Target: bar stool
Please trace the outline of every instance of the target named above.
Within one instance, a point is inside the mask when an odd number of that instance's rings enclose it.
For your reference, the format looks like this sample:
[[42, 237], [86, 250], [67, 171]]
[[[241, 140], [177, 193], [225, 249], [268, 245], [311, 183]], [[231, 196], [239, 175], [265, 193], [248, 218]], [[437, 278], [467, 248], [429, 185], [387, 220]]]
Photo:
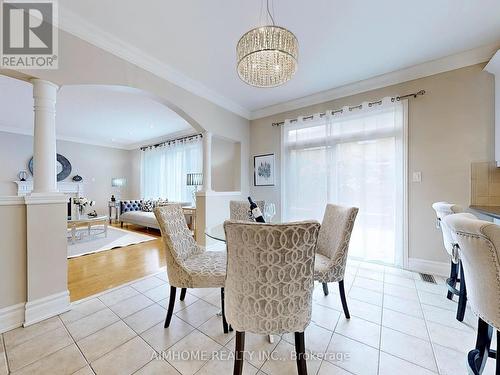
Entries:
[[[476, 345], [474, 349], [469, 352], [467, 361], [469, 373], [478, 375], [482, 373], [488, 358], [496, 358], [496, 375], [500, 375], [500, 361], [497, 354], [500, 349], [500, 226], [492, 223], [468, 217], [461, 214], [447, 216], [444, 221], [454, 234], [460, 248], [460, 255], [461, 261], [464, 265], [464, 272], [467, 279], [468, 289], [468, 296], [471, 308], [478, 317], [478, 325]], [[492, 335], [495, 328], [497, 339], [497, 351], [490, 349]]]
[[[447, 298], [451, 300], [453, 299], [453, 294], [459, 296], [456, 319], [459, 321], [463, 321], [466, 308], [467, 296], [465, 280], [459, 256], [459, 250], [455, 240], [450, 230], [443, 221], [443, 218], [453, 214], [461, 213], [464, 211], [460, 206], [446, 202], [435, 202], [432, 206], [436, 212], [438, 225], [442, 231], [444, 245], [446, 250], [450, 256], [451, 260], [451, 265], [450, 276], [446, 281], [448, 290], [447, 294]], [[477, 219], [474, 215], [467, 213], [463, 214], [472, 219]], [[455, 287], [458, 282], [460, 285], [460, 291]], [[460, 271], [460, 278], [458, 275]]]

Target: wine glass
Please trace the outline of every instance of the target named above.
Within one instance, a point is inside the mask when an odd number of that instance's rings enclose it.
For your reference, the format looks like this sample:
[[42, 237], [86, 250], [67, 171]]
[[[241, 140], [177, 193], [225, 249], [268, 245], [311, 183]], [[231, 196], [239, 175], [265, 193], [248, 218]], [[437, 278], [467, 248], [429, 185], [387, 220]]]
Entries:
[[264, 214], [266, 217], [266, 222], [270, 223], [272, 222], [272, 218], [275, 216], [276, 212], [276, 208], [274, 203], [265, 203], [264, 210]]

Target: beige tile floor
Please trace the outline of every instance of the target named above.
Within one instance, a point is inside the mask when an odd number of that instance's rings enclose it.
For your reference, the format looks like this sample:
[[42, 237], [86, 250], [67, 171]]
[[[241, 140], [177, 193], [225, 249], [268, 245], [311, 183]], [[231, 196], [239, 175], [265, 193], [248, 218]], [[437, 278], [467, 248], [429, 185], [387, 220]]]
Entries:
[[[234, 333], [223, 334], [220, 318], [216, 315], [220, 308], [220, 291], [215, 289], [198, 289], [189, 291], [184, 302], [177, 301], [175, 313], [170, 328], [163, 329], [169, 290], [165, 275], [159, 274], [129, 284], [95, 297], [76, 303], [71, 311], [26, 328], [19, 328], [2, 334], [0, 338], [0, 374], [79, 374], [168, 374], [231, 374], [233, 363]], [[421, 282], [418, 274], [384, 266], [350, 261], [346, 275], [346, 287], [352, 319], [348, 320], [344, 318], [336, 284], [330, 285], [330, 296], [324, 297], [320, 284], [316, 286], [313, 298], [313, 321], [306, 331], [306, 347], [314, 356], [308, 362], [309, 374], [356, 374], [360, 375], [425, 374], [457, 375], [466, 373], [466, 353], [474, 346], [476, 319], [468, 309], [464, 323], [455, 321], [456, 302], [448, 301], [445, 297], [444, 279], [437, 277], [438, 285]], [[246, 345], [249, 355], [244, 365], [244, 374], [272, 375], [296, 373], [295, 363], [291, 356], [293, 349], [293, 335], [276, 336], [273, 344], [268, 343], [267, 337], [247, 334]], [[494, 374], [494, 362], [490, 359], [485, 374]]]

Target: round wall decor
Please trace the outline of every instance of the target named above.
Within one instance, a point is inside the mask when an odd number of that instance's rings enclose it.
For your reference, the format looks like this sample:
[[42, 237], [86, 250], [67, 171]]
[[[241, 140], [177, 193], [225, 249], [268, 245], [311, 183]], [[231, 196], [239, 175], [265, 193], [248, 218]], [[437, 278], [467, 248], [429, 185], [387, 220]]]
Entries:
[[[62, 181], [70, 175], [72, 168], [71, 164], [67, 158], [60, 154], [57, 154], [57, 182]], [[28, 166], [30, 172], [33, 176], [33, 156], [29, 161]]]

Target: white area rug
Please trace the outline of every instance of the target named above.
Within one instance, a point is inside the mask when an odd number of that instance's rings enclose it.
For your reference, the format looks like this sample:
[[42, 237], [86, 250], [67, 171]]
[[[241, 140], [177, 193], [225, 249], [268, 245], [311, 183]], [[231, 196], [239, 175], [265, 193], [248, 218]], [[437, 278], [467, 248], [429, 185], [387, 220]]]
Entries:
[[[155, 237], [108, 226], [107, 237], [105, 238], [103, 233], [91, 238], [85, 238], [79, 241], [78, 240], [72, 245], [69, 238], [68, 242], [68, 258], [71, 258], [84, 255], [103, 251], [149, 241], [156, 239], [158, 237]], [[72, 236], [68, 230], [68, 237]]]

